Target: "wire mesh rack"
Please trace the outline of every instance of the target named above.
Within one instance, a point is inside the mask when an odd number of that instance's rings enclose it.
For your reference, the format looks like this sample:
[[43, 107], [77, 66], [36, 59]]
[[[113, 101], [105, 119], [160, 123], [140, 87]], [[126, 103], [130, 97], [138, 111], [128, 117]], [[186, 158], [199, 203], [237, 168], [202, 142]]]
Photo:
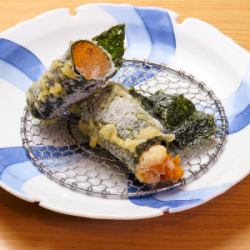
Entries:
[[139, 183], [125, 165], [115, 158], [108, 152], [99, 147], [91, 148], [88, 143], [88, 139], [80, 133], [77, 120], [67, 116], [61, 118], [54, 122], [48, 122], [39, 120], [32, 117], [27, 107], [24, 109], [24, 113], [21, 119], [21, 133], [23, 145], [35, 166], [44, 174], [61, 185], [76, 191], [98, 196], [105, 197], [125, 198], [130, 197], [139, 197], [173, 189], [197, 179], [211, 167], [218, 157], [225, 143], [228, 125], [226, 116], [222, 105], [220, 101], [210, 89], [202, 82], [180, 70], [176, 70], [167, 66], [138, 60], [126, 60], [122, 67], [112, 80], [128, 87], [133, 85], [140, 92], [145, 95], [161, 90], [171, 94], [182, 94], [193, 102], [198, 110], [214, 115], [217, 127], [216, 134], [211, 138], [204, 140], [197, 140], [186, 149], [181, 151], [171, 152], [180, 154], [184, 171], [184, 176], [178, 183], [162, 183], [155, 186]]

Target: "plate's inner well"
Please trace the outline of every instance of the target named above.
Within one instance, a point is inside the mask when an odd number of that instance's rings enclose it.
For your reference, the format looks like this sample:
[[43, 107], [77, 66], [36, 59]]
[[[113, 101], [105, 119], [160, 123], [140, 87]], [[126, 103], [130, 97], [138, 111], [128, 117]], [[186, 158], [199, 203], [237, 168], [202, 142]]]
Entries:
[[32, 117], [26, 107], [22, 119], [22, 127], [21, 131], [23, 144], [33, 162], [39, 169], [43, 173], [56, 182], [71, 189], [89, 194], [99, 195], [103, 197], [113, 196], [114, 197], [130, 197], [146, 195], [174, 188], [185, 184], [197, 178], [207, 170], [217, 158], [225, 142], [227, 129], [227, 120], [221, 103], [215, 96], [213, 92], [206, 87], [204, 83], [195, 80], [193, 76], [185, 74], [183, 71], [177, 71], [162, 65], [134, 60], [127, 60], [120, 70], [112, 80], [124, 85], [128, 87], [132, 85], [144, 95], [162, 90], [169, 94], [182, 94], [193, 102], [198, 110], [208, 113], [213, 114], [216, 120], [217, 128], [216, 134], [208, 140], [201, 140], [197, 141], [187, 149], [179, 152], [171, 152], [180, 154], [185, 173], [183, 179], [175, 184], [163, 183], [156, 186], [146, 185], [140, 184], [125, 166], [106, 151], [98, 147], [94, 149], [89, 147], [87, 140], [79, 131], [77, 121], [66, 116], [55, 123], [50, 123], [43, 122]]

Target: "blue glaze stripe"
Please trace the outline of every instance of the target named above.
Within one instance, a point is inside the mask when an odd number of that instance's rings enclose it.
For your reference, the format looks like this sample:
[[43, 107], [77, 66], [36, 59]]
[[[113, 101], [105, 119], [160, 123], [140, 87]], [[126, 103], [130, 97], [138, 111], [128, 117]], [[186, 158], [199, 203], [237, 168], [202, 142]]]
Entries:
[[0, 179], [2, 183], [14, 190], [20, 194], [25, 195], [25, 194], [22, 189], [23, 184], [27, 181], [36, 176], [42, 175], [41, 174], [35, 166], [29, 161], [24, 161], [26, 162], [22, 162], [15, 164], [9, 165], [4, 171], [2, 174]]
[[1, 173], [5, 170], [4, 169], [10, 165], [27, 161], [29, 161], [29, 157], [27, 156], [26, 152], [23, 147], [10, 147], [6, 148], [0, 148], [0, 175], [1, 177]]
[[173, 191], [164, 192], [146, 197], [142, 198], [130, 198], [130, 201], [135, 204], [141, 206], [145, 206], [155, 208], [159, 208], [168, 209], [172, 212], [176, 210], [177, 211], [182, 210], [188, 207], [196, 206], [203, 203], [205, 201], [215, 194], [221, 193], [228, 189], [233, 183], [227, 183], [221, 185], [199, 189], [187, 191], [179, 189], [171, 190]]
[[125, 58], [130, 58], [147, 59], [151, 51], [151, 40], [146, 28], [145, 27], [143, 22], [133, 6], [127, 5], [121, 5], [119, 6], [115, 5], [111, 5], [101, 4], [100, 7], [106, 11], [111, 15], [120, 23], [126, 23], [126, 31], [127, 47], [125, 55]]
[[31, 81], [27, 76], [14, 66], [0, 59], [0, 78], [4, 80], [18, 88], [22, 91], [25, 92], [32, 83], [32, 79]]
[[171, 59], [175, 54], [176, 46], [176, 40], [175, 36], [172, 22], [170, 17], [167, 11], [158, 9], [141, 8], [137, 7], [136, 10], [139, 15], [143, 21], [146, 28], [150, 36], [152, 43], [152, 50], [148, 59], [151, 61], [161, 63], [169, 63]]
[[241, 83], [238, 89], [229, 97], [222, 101], [229, 121], [229, 134], [231, 134], [239, 131], [245, 127], [250, 123], [250, 63], [247, 70], [247, 71], [241, 82]]
[[25, 195], [23, 191], [22, 190], [22, 186], [24, 182], [32, 178], [41, 174], [36, 167], [32, 164], [23, 147], [11, 147], [7, 148], [0, 148], [0, 181], [13, 190], [17, 192], [22, 195]]
[[145, 206], [155, 208], [160, 208], [164, 209], [164, 210], [177, 208], [190, 206], [201, 203], [203, 201], [199, 199], [187, 200], [174, 200], [164, 201], [155, 199], [153, 196], [148, 196], [150, 197], [131, 198], [130, 199], [131, 202], [139, 206]]
[[249, 106], [242, 112], [232, 117], [229, 117], [228, 119], [229, 123], [228, 134], [232, 134], [237, 132], [241, 130], [247, 126], [249, 125], [250, 121], [250, 103]]
[[[8, 186], [22, 194], [23, 194], [22, 185], [28, 180], [36, 176], [41, 175], [39, 171], [32, 163], [26, 153], [25, 149], [22, 147], [9, 147], [7, 148], [0, 148], [0, 180]], [[74, 145], [59, 147], [39, 147], [39, 150], [36, 151], [34, 147], [33, 152], [37, 158], [41, 159], [47, 159], [53, 157], [63, 156], [65, 157], [70, 156], [74, 153], [79, 153], [78, 146]], [[50, 154], [46, 153], [49, 148]], [[71, 151], [73, 152], [69, 152], [69, 148]]]
[[81, 153], [82, 151], [79, 147], [78, 145], [69, 145], [67, 146], [58, 147], [50, 146], [46, 146], [34, 147], [32, 148], [32, 152], [36, 157], [36, 158], [41, 160], [44, 159], [55, 158], [62, 157], [71, 156], [75, 154]]
[[[14, 85], [23, 91], [25, 91], [32, 82], [37, 80], [44, 71], [45, 69], [41, 62], [32, 52], [25, 48], [11, 41], [6, 39], [0, 38], [0, 77], [5, 80]], [[25, 195], [22, 189], [23, 183], [33, 177], [41, 174], [32, 164], [26, 154], [25, 150], [21, 147], [12, 147], [8, 148], [0, 148], [0, 181], [10, 188], [15, 191], [20, 195]]]
[[14, 66], [24, 73], [27, 77], [29, 77], [32, 81], [36, 81], [44, 71], [45, 69], [42, 63], [41, 62], [32, 52], [16, 43], [6, 39], [2, 38], [0, 38], [0, 59]]
[[[25, 149], [22, 147], [9, 147], [5, 148], [0, 148], [0, 176], [4, 169], [10, 165], [17, 164], [23, 162], [30, 161], [30, 159], [26, 153]], [[80, 153], [80, 148], [76, 145], [69, 145], [71, 146], [57, 147], [50, 146], [44, 147], [39, 147], [38, 146], [37, 151], [35, 147], [33, 148], [33, 152], [38, 159], [46, 159], [51, 157], [66, 156], [72, 155], [74, 153]], [[46, 153], [49, 151], [51, 153]]]

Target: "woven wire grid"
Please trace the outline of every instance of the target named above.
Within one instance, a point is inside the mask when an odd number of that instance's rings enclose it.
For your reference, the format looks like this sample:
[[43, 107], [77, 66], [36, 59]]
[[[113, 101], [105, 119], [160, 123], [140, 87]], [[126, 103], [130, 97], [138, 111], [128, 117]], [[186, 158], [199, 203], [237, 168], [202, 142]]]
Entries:
[[77, 120], [70, 118], [66, 116], [61, 118], [54, 123], [41, 121], [32, 117], [26, 106], [24, 113], [21, 119], [21, 132], [23, 145], [34, 164], [44, 174], [61, 185], [76, 191], [104, 197], [118, 197], [122, 198], [133, 197], [139, 197], [169, 190], [191, 182], [199, 177], [207, 171], [213, 164], [218, 157], [225, 143], [228, 125], [226, 116], [222, 105], [220, 101], [210, 89], [202, 82], [189, 75], [184, 72], [166, 66], [138, 60], [126, 60], [123, 66], [112, 80], [128, 87], [133, 86], [144, 95], [148, 95], [158, 90], [162, 90], [169, 94], [182, 94], [193, 102], [198, 110], [214, 115], [217, 126], [216, 134], [209, 139], [203, 140], [197, 140], [186, 149], [181, 151], [171, 152], [173, 154], [180, 154], [184, 171], [184, 177], [178, 182], [173, 184], [169, 183], [161, 183], [155, 186], [139, 183], [125, 165], [110, 154], [105, 150], [99, 147], [93, 148], [89, 147], [87, 138], [80, 133]]

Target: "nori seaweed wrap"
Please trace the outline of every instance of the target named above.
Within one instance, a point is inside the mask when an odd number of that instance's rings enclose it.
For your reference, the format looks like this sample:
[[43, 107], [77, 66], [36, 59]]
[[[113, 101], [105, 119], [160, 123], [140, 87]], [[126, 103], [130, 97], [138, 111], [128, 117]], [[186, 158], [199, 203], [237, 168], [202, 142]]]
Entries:
[[206, 139], [210, 137], [215, 134], [216, 130], [216, 125], [214, 116], [201, 111], [197, 111], [195, 106], [191, 100], [187, 99], [184, 95], [180, 94], [170, 95], [162, 91], [158, 91], [148, 96], [144, 96], [138, 92], [132, 87], [129, 91], [131, 95], [139, 101], [142, 107], [148, 111], [151, 115], [160, 121], [164, 128], [164, 132], [175, 134], [175, 140], [171, 143], [170, 147], [176, 147], [179, 149], [183, 149], [194, 143], [197, 140], [202, 139]]
[[113, 155], [127, 165], [131, 171], [135, 174], [138, 180], [144, 183], [156, 184], [162, 181], [176, 182], [182, 177], [183, 171], [180, 165], [180, 160], [179, 156], [173, 157], [167, 151], [168, 144], [175, 139], [174, 134], [168, 134], [164, 133], [164, 129], [160, 122], [151, 116], [148, 112], [144, 110], [136, 99], [130, 95], [124, 87], [115, 83], [109, 83], [106, 87], [97, 91], [89, 98], [72, 108], [75, 112], [81, 115], [79, 126], [82, 133], [89, 136], [90, 140], [90, 146], [94, 147], [98, 144], [103, 148], [107, 150]]
[[77, 102], [89, 96], [97, 89], [105, 85], [107, 81], [114, 75], [121, 65], [124, 52], [124, 40], [125, 36], [124, 25], [117, 25], [99, 35], [99, 36], [94, 37], [92, 41], [82, 40], [71, 43], [63, 58], [53, 61], [50, 67], [41, 77], [38, 82], [34, 83], [27, 92], [27, 104], [33, 116], [37, 118], [46, 120], [53, 119], [62, 115], [70, 104]]

